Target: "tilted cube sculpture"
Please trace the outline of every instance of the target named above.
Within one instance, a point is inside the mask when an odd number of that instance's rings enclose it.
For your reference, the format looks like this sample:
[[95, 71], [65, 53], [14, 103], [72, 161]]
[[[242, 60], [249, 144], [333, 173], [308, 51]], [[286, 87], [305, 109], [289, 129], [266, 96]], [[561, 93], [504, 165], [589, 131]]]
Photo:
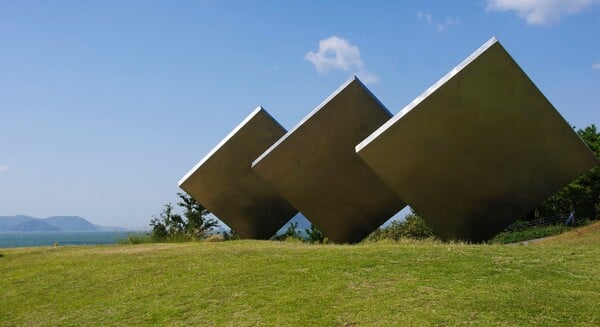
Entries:
[[598, 160], [494, 37], [356, 147], [358, 155], [405, 201], [444, 239], [486, 240], [598, 163]]
[[358, 242], [405, 206], [398, 196], [383, 183], [363, 161], [357, 157], [354, 146], [391, 117], [390, 113], [356, 77], [348, 81], [296, 126], [272, 146], [253, 163], [253, 167], [259, 175], [267, 180], [295, 207], [299, 210], [331, 240], [337, 242]]
[[275, 191], [272, 186], [257, 175], [251, 167], [251, 162], [267, 149], [287, 131], [265, 111], [262, 107], [258, 107], [190, 171], [182, 179], [179, 183], [180, 187], [230, 227], [239, 235], [244, 238], [266, 239], [272, 236], [297, 213], [296, 209], [292, 206]]

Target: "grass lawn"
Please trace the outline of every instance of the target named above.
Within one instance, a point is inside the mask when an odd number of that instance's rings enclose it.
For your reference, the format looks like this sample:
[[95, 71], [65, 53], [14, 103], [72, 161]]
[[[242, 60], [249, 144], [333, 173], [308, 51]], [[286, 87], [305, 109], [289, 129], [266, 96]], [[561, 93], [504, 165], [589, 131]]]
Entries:
[[532, 245], [524, 246], [447, 244], [428, 241], [353, 245], [319, 245], [266, 241], [232, 241], [212, 243], [149, 244], [81, 247], [52, 247], [17, 249], [0, 249], [0, 326], [25, 325], [117, 325], [335, 326], [480, 325], [600, 326], [600, 224], [593, 224]]

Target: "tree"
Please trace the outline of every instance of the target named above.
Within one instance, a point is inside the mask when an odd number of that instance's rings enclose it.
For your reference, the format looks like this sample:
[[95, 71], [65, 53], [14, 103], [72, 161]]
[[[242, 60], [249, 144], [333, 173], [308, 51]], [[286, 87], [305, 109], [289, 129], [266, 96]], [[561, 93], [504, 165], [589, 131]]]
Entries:
[[[600, 219], [600, 166], [597, 165], [571, 183], [549, 198], [539, 206], [526, 215], [525, 219], [532, 219], [563, 214], [574, 211], [576, 217], [592, 219]], [[595, 154], [600, 158], [600, 134], [595, 125], [592, 124], [584, 129], [580, 129], [576, 132], [580, 137]]]
[[190, 196], [182, 193], [176, 193], [181, 200], [176, 204], [183, 209], [183, 218], [180, 214], [174, 213], [173, 205], [170, 203], [165, 204], [163, 209], [159, 215], [152, 218], [150, 224], [152, 228], [152, 238], [158, 241], [175, 240], [185, 240], [200, 239], [206, 237], [211, 230], [218, 225], [217, 220], [206, 217], [210, 212]]
[[182, 193], [177, 193], [177, 194], [181, 200], [177, 205], [184, 209], [184, 215], [187, 220], [186, 224], [184, 225], [184, 229], [187, 234], [192, 235], [197, 238], [201, 238], [206, 237], [207, 232], [211, 231], [214, 227], [218, 226], [218, 222], [214, 219], [206, 217], [210, 212], [194, 199], [190, 196]]
[[291, 222], [287, 229], [286, 230], [283, 235], [285, 239], [286, 238], [301, 238], [299, 233], [297, 229], [298, 227], [298, 223], [296, 222]]
[[302, 239], [302, 238], [297, 229], [298, 227], [298, 223], [294, 221], [292, 221], [288, 226], [288, 228], [281, 234], [272, 237], [273, 240], [277, 240], [279, 241], [289, 239]]
[[150, 225], [152, 228], [152, 238], [158, 241], [165, 240], [168, 236], [179, 235], [183, 229], [182, 223], [183, 223], [181, 216], [173, 213], [173, 206], [169, 203], [165, 204], [163, 209], [159, 215], [159, 217], [153, 217], [151, 220]]

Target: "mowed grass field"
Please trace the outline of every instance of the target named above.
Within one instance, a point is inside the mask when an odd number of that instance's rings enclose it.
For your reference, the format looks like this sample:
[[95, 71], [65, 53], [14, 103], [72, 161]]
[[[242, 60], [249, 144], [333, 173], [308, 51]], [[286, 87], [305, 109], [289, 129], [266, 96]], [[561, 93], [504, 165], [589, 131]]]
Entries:
[[74, 247], [53, 247], [0, 250], [0, 326], [27, 325], [95, 325], [300, 326], [450, 326], [454, 325], [501, 326], [535, 325], [544, 326], [600, 326], [600, 224], [595, 224], [541, 242], [525, 246], [446, 244], [431, 241], [345, 245], [314, 245], [299, 243], [264, 241], [240, 241]]

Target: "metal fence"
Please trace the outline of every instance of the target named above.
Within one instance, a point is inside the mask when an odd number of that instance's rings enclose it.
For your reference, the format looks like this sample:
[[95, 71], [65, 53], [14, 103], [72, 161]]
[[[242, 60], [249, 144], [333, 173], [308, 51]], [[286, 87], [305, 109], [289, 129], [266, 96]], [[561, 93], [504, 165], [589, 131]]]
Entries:
[[505, 231], [516, 231], [521, 230], [532, 227], [553, 225], [564, 224], [569, 216], [569, 212], [564, 214], [541, 218], [533, 220], [527, 221], [519, 221], [509, 226]]

